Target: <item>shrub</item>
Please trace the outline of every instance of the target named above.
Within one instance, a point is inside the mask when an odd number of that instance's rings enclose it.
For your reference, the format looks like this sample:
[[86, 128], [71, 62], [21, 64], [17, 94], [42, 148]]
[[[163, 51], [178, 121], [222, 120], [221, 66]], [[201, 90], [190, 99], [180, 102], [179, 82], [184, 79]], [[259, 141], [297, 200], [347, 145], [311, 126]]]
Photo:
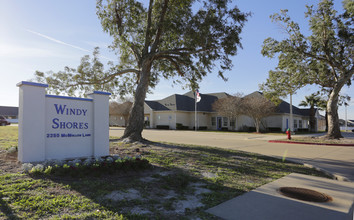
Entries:
[[297, 131], [300, 132], [309, 132], [309, 129], [307, 128], [298, 128]]
[[169, 125], [157, 125], [156, 128], [158, 129], [162, 129], [169, 130]]
[[46, 175], [57, 175], [61, 176], [63, 175], [80, 176], [89, 175], [100, 176], [101, 174], [108, 173], [112, 174], [112, 173], [120, 171], [125, 171], [133, 169], [135, 170], [140, 169], [145, 169], [150, 167], [151, 165], [148, 160], [139, 158], [141, 156], [133, 157], [126, 157], [122, 160], [118, 155], [114, 155], [111, 157], [104, 157], [106, 158], [99, 157], [93, 158], [88, 158], [84, 160], [77, 159], [70, 161], [58, 161], [60, 165], [56, 164], [52, 166], [48, 164], [53, 164], [54, 161], [46, 161], [44, 162], [48, 165], [38, 164], [34, 166], [30, 163], [26, 163], [22, 165], [23, 172], [33, 175], [37, 175], [41, 174]]
[[267, 128], [269, 132], [281, 132], [281, 128], [279, 127], [269, 127]]

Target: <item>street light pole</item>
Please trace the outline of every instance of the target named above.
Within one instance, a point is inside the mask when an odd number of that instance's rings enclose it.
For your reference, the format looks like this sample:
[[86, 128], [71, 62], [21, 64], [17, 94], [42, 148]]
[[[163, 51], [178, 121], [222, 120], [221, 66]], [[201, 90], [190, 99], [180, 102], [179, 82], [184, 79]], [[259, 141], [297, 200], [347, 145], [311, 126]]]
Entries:
[[347, 125], [347, 109], [348, 103], [345, 102], [344, 104], [345, 108], [345, 131], [347, 131], [348, 130]]
[[292, 132], [294, 132], [293, 127], [293, 116], [292, 101], [292, 93], [290, 93], [290, 121], [289, 125], [291, 133]]

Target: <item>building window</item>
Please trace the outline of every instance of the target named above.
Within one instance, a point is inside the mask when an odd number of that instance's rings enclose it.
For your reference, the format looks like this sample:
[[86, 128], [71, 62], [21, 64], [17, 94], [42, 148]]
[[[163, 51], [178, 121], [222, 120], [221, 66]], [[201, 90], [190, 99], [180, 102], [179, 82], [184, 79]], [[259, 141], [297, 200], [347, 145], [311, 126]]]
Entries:
[[302, 120], [299, 120], [299, 128], [302, 128]]
[[211, 117], [211, 124], [212, 126], [216, 126], [216, 117]]
[[297, 129], [298, 128], [297, 124], [297, 120], [294, 120], [294, 129]]
[[149, 118], [150, 117], [146, 116], [145, 115], [144, 122], [145, 127], [150, 126], [150, 123]]
[[228, 118], [227, 117], [223, 117], [223, 126], [226, 127], [228, 126]]
[[235, 125], [235, 121], [237, 120], [234, 119], [232, 120], [230, 120], [230, 126], [234, 127]]

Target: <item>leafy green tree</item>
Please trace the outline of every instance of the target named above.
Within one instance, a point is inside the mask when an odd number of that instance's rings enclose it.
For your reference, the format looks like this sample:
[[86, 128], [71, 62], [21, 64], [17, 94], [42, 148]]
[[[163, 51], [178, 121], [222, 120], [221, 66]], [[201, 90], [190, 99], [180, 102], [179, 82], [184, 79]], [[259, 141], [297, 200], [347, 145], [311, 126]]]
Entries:
[[304, 82], [300, 81], [299, 84], [315, 84], [319, 85], [324, 89], [329, 90], [330, 94], [327, 102], [328, 124], [327, 138], [341, 138], [338, 113], [338, 104], [340, 92], [344, 85], [350, 85], [353, 79], [354, 69], [353, 61], [354, 57], [354, 33], [353, 29], [354, 21], [353, 17], [354, 13], [354, 6], [353, 1], [349, 0], [343, 1], [344, 13], [339, 15], [333, 8], [333, 0], [322, 0], [315, 9], [313, 6], [307, 6], [308, 11], [305, 15], [309, 20], [309, 27], [312, 33], [310, 36], [306, 37], [300, 32], [300, 28], [298, 24], [291, 20], [287, 14], [287, 10], [282, 10], [280, 14], [275, 14], [271, 16], [272, 20], [280, 24], [288, 35], [287, 39], [280, 41], [268, 37], [264, 42], [262, 50], [262, 55], [272, 58], [278, 53], [279, 62], [276, 70], [287, 71], [293, 71], [300, 75], [300, 79], [307, 78]]
[[299, 71], [293, 70], [291, 68], [287, 68], [287, 71], [283, 71], [278, 69], [269, 71], [269, 76], [266, 82], [260, 85], [260, 89], [263, 93], [265, 97], [272, 101], [275, 105], [279, 105], [282, 101], [279, 97], [285, 97], [289, 94], [290, 102], [289, 108], [290, 116], [290, 128], [293, 132], [293, 112], [292, 108], [293, 106], [292, 101], [292, 97], [296, 92], [299, 89], [304, 86], [307, 77], [303, 77]]
[[299, 105], [299, 106], [310, 107], [310, 113], [309, 118], [310, 118], [309, 122], [310, 126], [310, 131], [314, 132], [316, 129], [315, 107], [317, 107], [322, 110], [323, 103], [326, 101], [321, 98], [318, 93], [314, 93], [310, 95], [309, 96], [305, 96], [305, 100], [301, 101]]
[[38, 72], [39, 79], [52, 83], [56, 91], [67, 91], [72, 93], [76, 90], [89, 90], [93, 88], [103, 89], [121, 94], [134, 93], [134, 101], [126, 129], [123, 138], [129, 141], [141, 141], [144, 121], [144, 101], [149, 88], [153, 88], [161, 78], [174, 78], [176, 82], [181, 82], [192, 88], [197, 88], [201, 79], [215, 69], [219, 70], [218, 75], [224, 79], [223, 72], [232, 68], [231, 56], [236, 55], [237, 49], [241, 47], [240, 34], [249, 14], [240, 11], [237, 7], [230, 7], [231, 0], [223, 0], [219, 1], [213, 0], [151, 0], [145, 5], [137, 0], [97, 0], [97, 14], [100, 20], [104, 31], [113, 37], [113, 44], [109, 47], [119, 55], [119, 65], [109, 64], [109, 70], [104, 70], [102, 63], [98, 59], [98, 50], [95, 50], [93, 59], [86, 55], [82, 60], [80, 66], [76, 69], [66, 68], [65, 71], [48, 75]]

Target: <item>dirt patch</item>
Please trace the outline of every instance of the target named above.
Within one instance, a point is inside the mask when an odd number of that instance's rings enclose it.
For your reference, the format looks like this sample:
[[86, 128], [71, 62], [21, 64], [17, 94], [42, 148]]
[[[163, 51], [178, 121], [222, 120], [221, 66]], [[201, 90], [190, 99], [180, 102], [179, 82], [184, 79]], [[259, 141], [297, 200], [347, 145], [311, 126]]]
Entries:
[[22, 164], [17, 161], [17, 152], [8, 153], [6, 150], [0, 150], [0, 173], [14, 173], [21, 172], [22, 170], [21, 165]]
[[114, 191], [104, 197], [106, 199], [110, 199], [114, 201], [125, 200], [131, 200], [140, 199], [141, 197], [140, 192], [138, 190], [134, 189], [130, 189], [126, 191], [128, 192], [116, 191]]

